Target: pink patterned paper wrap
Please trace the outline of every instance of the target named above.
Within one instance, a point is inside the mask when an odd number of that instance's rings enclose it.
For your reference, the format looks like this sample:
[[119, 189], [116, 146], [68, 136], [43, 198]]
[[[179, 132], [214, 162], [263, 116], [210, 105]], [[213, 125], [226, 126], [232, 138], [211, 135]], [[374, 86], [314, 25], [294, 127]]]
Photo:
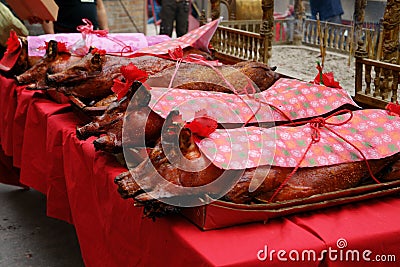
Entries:
[[[231, 129], [218, 129], [208, 137], [198, 142], [200, 149], [216, 166], [226, 169], [246, 169], [269, 164], [284, 167], [295, 167], [300, 161], [305, 152], [308, 145], [311, 141], [311, 127], [307, 124], [302, 126], [292, 127], [279, 126], [272, 128], [264, 128], [254, 127]], [[340, 126], [329, 125], [329, 127], [361, 150], [367, 159], [376, 159], [388, 157], [400, 151], [400, 118], [396, 116], [389, 116], [386, 110], [368, 109], [353, 112], [353, 118], [345, 124]], [[313, 144], [299, 167], [307, 167], [324, 166], [363, 160], [361, 154], [352, 146], [322, 126], [320, 130], [320, 141]], [[331, 123], [339, 123], [349, 118], [351, 114], [345, 114], [327, 119]]]
[[146, 41], [147, 39], [148, 45], [149, 47], [166, 41], [170, 41], [171, 39], [172, 38], [167, 35], [157, 35], [153, 36], [146, 36]]
[[[107, 37], [99, 37], [93, 34], [88, 36], [86, 44], [86, 51], [90, 46], [94, 46], [100, 49], [104, 49], [107, 53], [112, 54], [120, 55], [125, 45], [130, 47], [132, 51], [135, 51], [149, 46], [145, 35], [142, 33], [116, 33], [114, 34], [108, 34]], [[72, 47], [80, 41], [83, 45], [82, 33], [67, 33], [65, 34], [49, 34], [37, 36], [28, 36], [28, 52], [29, 56], [43, 56], [45, 53], [45, 43], [51, 40], [55, 40], [59, 42], [66, 42], [67, 49], [71, 50]], [[153, 38], [151, 42], [156, 43], [157, 39]], [[165, 38], [159, 38], [160, 42], [165, 40]]]
[[[278, 112], [272, 110], [268, 104], [278, 108], [286, 114], [291, 120], [295, 120], [323, 115], [327, 113], [338, 109], [346, 105], [357, 106], [350, 96], [345, 90], [332, 88], [300, 81], [293, 79], [280, 79], [269, 89], [260, 93], [255, 94], [254, 98], [250, 96], [221, 93], [215, 92], [178, 89], [154, 88], [150, 91], [152, 95], [150, 106], [154, 111], [165, 118], [171, 110], [176, 109], [182, 114], [183, 120], [188, 121], [194, 118], [195, 112], [202, 109], [206, 110], [208, 115], [214, 118], [220, 123], [233, 123], [258, 122], [265, 122], [288, 121], [285, 117]], [[264, 103], [261, 103], [255, 99], [261, 99]]]
[[180, 46], [182, 49], [191, 46], [200, 50], [208, 51], [208, 46], [213, 35], [214, 35], [215, 31], [219, 24], [219, 20], [215, 20], [200, 27], [195, 29], [180, 37], [176, 39], [174, 39], [141, 49], [135, 52], [141, 54], [153, 54], [155, 55], [168, 54], [168, 51]]

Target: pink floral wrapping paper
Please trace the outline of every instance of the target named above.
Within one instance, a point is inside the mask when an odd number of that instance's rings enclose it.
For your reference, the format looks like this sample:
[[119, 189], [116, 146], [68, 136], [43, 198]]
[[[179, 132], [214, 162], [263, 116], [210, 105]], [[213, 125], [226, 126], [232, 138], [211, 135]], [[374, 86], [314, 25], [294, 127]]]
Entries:
[[144, 48], [137, 51], [134, 53], [143, 54], [150, 54], [157, 55], [168, 54], [168, 51], [174, 49], [179, 46], [183, 49], [189, 46], [205, 51], [209, 51], [209, 43], [217, 28], [220, 20], [215, 20], [200, 27], [195, 29], [180, 37], [176, 39], [172, 39], [168, 41], [159, 43], [155, 45]]
[[[266, 165], [272, 165], [284, 167], [296, 167], [305, 153], [307, 147], [311, 141], [312, 130], [308, 124], [294, 127], [282, 126], [270, 128], [248, 127], [233, 129], [218, 129], [207, 138], [200, 140], [198, 144], [201, 150], [216, 166], [226, 169], [243, 169]], [[325, 128], [320, 128], [320, 141], [313, 144], [299, 167], [307, 167], [324, 166], [363, 160], [362, 156], [349, 142], [359, 149], [367, 159], [376, 159], [388, 157], [400, 151], [400, 118], [396, 116], [389, 116], [386, 110], [372, 109], [353, 111], [353, 118], [345, 124], [340, 126], [331, 125], [327, 126], [348, 140], [345, 141]], [[326, 120], [330, 123], [340, 123], [350, 117], [349, 113], [333, 117]]]
[[[108, 34], [107, 37], [99, 37], [94, 34], [90, 34], [85, 42], [82, 37], [82, 33], [53, 34], [49, 34], [37, 36], [28, 36], [28, 52], [29, 56], [43, 56], [45, 53], [45, 43], [51, 40], [55, 40], [59, 42], [65, 42], [68, 49], [75, 49], [76, 46], [84, 46], [86, 49], [79, 51], [78, 55], [84, 55], [90, 46], [94, 46], [100, 49], [104, 49], [110, 54], [129, 56], [135, 56], [141, 54], [152, 54], [156, 55], [167, 54], [169, 49], [173, 49], [179, 46], [183, 48], [190, 46], [197, 48], [204, 51], [208, 51], [209, 43], [220, 21], [216, 20], [193, 30], [181, 37], [176, 39], [172, 39], [168, 36], [164, 35], [152, 36], [146, 36], [142, 33], [122, 33]], [[122, 43], [130, 47], [132, 52], [124, 52]]]
[[[149, 43], [146, 37], [143, 33], [122, 33], [108, 34], [108, 38], [95, 36], [97, 35], [91, 34], [87, 39], [86, 44], [83, 42], [82, 33], [66, 33], [64, 34], [50, 34], [35, 36], [28, 36], [28, 52], [29, 56], [43, 56], [45, 53], [45, 43], [51, 40], [55, 40], [59, 42], [65, 42], [68, 50], [70, 50], [80, 42], [86, 46], [86, 51], [90, 46], [94, 46], [99, 49], [103, 49], [110, 53], [120, 54], [123, 48], [122, 43], [130, 47], [133, 52], [149, 46]], [[152, 45], [169, 40], [164, 35], [159, 37], [154, 37], [150, 39]]]
[[[153, 88], [150, 91], [152, 95], [150, 106], [154, 111], [165, 118], [171, 110], [178, 109], [185, 121], [189, 121], [194, 118], [195, 112], [203, 109], [207, 111], [207, 115], [212, 117], [220, 123], [235, 123], [254, 122], [265, 122], [288, 121], [282, 114], [271, 109], [271, 105], [278, 108], [282, 111], [292, 120], [294, 120], [319, 116], [340, 108], [344, 105], [348, 104], [356, 107], [356, 104], [345, 90], [332, 88], [291, 79], [282, 78], [275, 83], [272, 87], [265, 91], [258, 93], [253, 96], [229, 94], [223, 93], [204, 91], [190, 91], [182, 89]], [[261, 99], [264, 103], [260, 103], [257, 99]]]

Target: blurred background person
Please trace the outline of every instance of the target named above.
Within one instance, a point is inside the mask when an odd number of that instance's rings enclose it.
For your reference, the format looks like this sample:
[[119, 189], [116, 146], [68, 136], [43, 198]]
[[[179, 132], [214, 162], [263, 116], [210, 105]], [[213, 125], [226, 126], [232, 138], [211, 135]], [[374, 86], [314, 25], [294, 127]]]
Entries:
[[319, 17], [321, 21], [325, 21], [333, 23], [341, 24], [342, 23], [342, 19], [341, 17], [344, 13], [341, 2], [341, 0], [310, 0], [311, 18], [315, 20], [317, 19], [317, 14], [319, 14]]
[[160, 30], [160, 34], [164, 34], [172, 37], [174, 26], [175, 22], [175, 31], [177, 37], [181, 37], [188, 32], [188, 22], [190, 7], [190, 0], [162, 0], [161, 3], [160, 20], [161, 18]]
[[[160, 4], [161, 0], [148, 0], [148, 19], [147, 23], [150, 24], [154, 23], [158, 24], [159, 22], [159, 14], [161, 9], [161, 5]], [[154, 17], [153, 11], [153, 7], [154, 5], [154, 11], [155, 15]]]
[[106, 11], [102, 0], [87, 0], [83, 1], [79, 0], [54, 0], [59, 7], [57, 21], [53, 22], [43, 22], [43, 29], [45, 33], [71, 33], [78, 32], [77, 27], [78, 26], [83, 24], [82, 19], [86, 18], [91, 21], [95, 30], [99, 29], [104, 30], [108, 30], [108, 24]]

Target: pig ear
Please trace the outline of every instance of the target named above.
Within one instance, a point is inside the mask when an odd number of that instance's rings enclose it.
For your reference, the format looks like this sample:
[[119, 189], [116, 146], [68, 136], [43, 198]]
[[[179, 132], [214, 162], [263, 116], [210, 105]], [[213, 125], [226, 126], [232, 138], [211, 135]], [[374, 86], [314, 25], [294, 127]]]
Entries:
[[[149, 105], [151, 98], [151, 93], [147, 89], [145, 86], [141, 85], [140, 86], [136, 91], [133, 96], [132, 100], [134, 105], [137, 106], [141, 107], [145, 107]], [[138, 82], [134, 82], [129, 90], [130, 90], [130, 93], [127, 94], [129, 94], [134, 92], [135, 90], [135, 86], [137, 89], [137, 85], [141, 83]]]
[[92, 66], [95, 70], [97, 70], [101, 71], [102, 69], [102, 57], [99, 53], [95, 53], [92, 58], [91, 60]]
[[95, 48], [94, 46], [90, 46], [88, 51], [88, 55], [89, 53], [90, 55]]
[[165, 120], [165, 124], [167, 127], [171, 126], [175, 124], [182, 124], [182, 116], [179, 111], [180, 110], [171, 110], [169, 114], [167, 116]]
[[165, 119], [165, 121], [162, 130], [162, 134], [163, 142], [174, 143], [177, 145], [178, 138], [177, 137], [182, 127], [181, 123], [177, 123], [181, 120], [181, 116], [178, 110], [172, 110]]
[[162, 140], [164, 147], [164, 152], [168, 153], [168, 151], [177, 153], [179, 149], [184, 153], [193, 145], [194, 145], [194, 141], [192, 137], [192, 133], [190, 129], [183, 127], [182, 119], [181, 115], [178, 110], [172, 110], [166, 118], [165, 121], [162, 132]]
[[190, 129], [186, 128], [182, 128], [179, 134], [179, 146], [182, 152], [187, 151], [188, 149], [194, 145], [194, 140], [192, 137], [192, 133]]
[[58, 53], [58, 45], [57, 41], [53, 40], [50, 40], [47, 47], [46, 51], [46, 55], [48, 58], [52, 58], [52, 59], [56, 58], [56, 57]]

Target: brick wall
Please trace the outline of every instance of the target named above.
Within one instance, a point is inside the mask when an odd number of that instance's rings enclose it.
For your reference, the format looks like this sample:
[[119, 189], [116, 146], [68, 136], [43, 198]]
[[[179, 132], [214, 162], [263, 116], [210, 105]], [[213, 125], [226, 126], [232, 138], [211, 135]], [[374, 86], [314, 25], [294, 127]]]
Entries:
[[[103, 0], [107, 13], [110, 32], [114, 33], [121, 32], [119, 33], [126, 32], [126, 33], [133, 32], [146, 32], [147, 10], [147, 0]], [[124, 5], [127, 11], [125, 11]], [[130, 14], [128, 16], [127, 12]], [[132, 23], [131, 18], [133, 21]]]

